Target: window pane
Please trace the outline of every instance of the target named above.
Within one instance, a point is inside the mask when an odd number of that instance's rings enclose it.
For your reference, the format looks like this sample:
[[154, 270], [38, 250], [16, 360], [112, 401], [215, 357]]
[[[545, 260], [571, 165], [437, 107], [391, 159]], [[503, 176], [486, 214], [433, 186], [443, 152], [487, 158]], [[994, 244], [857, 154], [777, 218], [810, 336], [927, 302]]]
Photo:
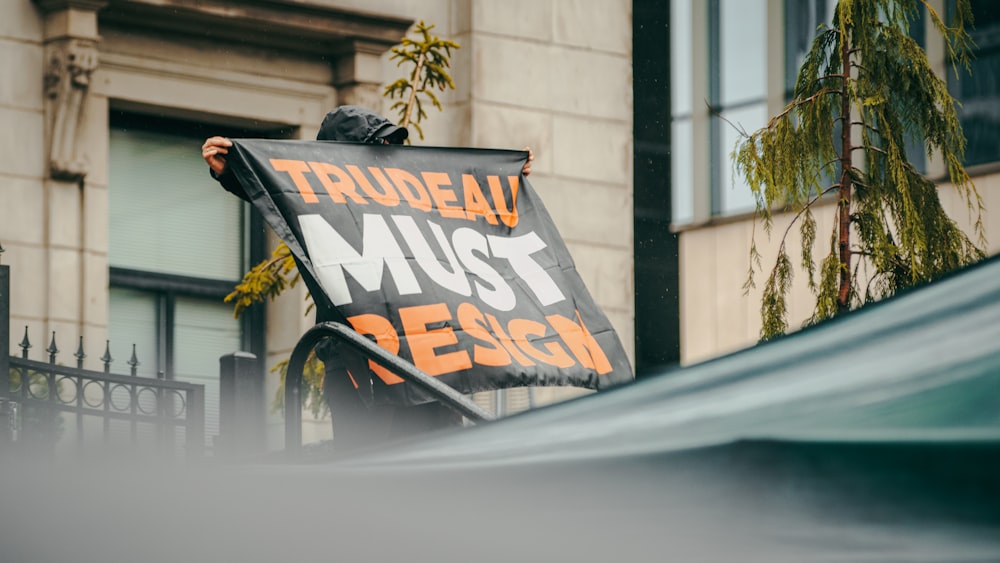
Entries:
[[726, 106], [766, 97], [766, 63], [767, 59], [766, 44], [767, 33], [766, 26], [766, 0], [720, 0], [720, 10], [719, 35], [721, 60], [720, 77], [720, 104]]
[[790, 98], [792, 94], [799, 69], [817, 34], [817, 28], [822, 22], [832, 26], [833, 12], [835, 5], [835, 0], [785, 0], [785, 77], [786, 97]]
[[231, 305], [215, 301], [178, 297], [175, 303], [174, 352], [175, 379], [205, 385], [206, 436], [218, 436], [219, 378], [219, 357], [241, 350], [241, 335], [239, 321], [234, 319]]
[[183, 136], [112, 127], [110, 131], [110, 155], [109, 202], [110, 224], [109, 258], [112, 266], [139, 270], [215, 279], [239, 279], [242, 274], [242, 202], [221, 189], [209, 176], [207, 168], [199, 153], [200, 139]]
[[[720, 214], [726, 215], [753, 211], [755, 207], [754, 196], [742, 175], [735, 172], [731, 155], [740, 137], [734, 126], [724, 121], [720, 125], [722, 142], [719, 153], [715, 156], [719, 163], [719, 175], [721, 183], [716, 194], [715, 206]], [[723, 117], [731, 123], [739, 126], [748, 133], [755, 131], [766, 124], [768, 118], [766, 104], [760, 103], [747, 107], [723, 112]]]
[[680, 224], [692, 222], [694, 218], [693, 189], [693, 131], [691, 119], [674, 120], [672, 127], [671, 160], [671, 183], [673, 222]]
[[692, 111], [691, 95], [692, 91], [692, 36], [691, 32], [692, 10], [692, 0], [672, 0], [670, 8], [671, 66], [671, 80], [672, 114], [676, 116], [690, 115]]
[[967, 141], [965, 165], [974, 165], [1000, 161], [1000, 2], [979, 0], [972, 3], [975, 26], [970, 33], [976, 45], [975, 54], [971, 63], [971, 74], [961, 69], [957, 76], [949, 70], [949, 84], [952, 95], [962, 104], [958, 109], [959, 116]]
[[163, 368], [160, 356], [158, 328], [158, 316], [159, 301], [155, 294], [135, 290], [119, 288], [111, 288], [109, 298], [109, 326], [108, 331], [110, 350], [113, 360], [111, 372], [122, 374], [129, 372], [128, 362], [132, 355], [133, 343], [139, 363], [136, 374], [148, 377], [155, 377], [158, 371]]

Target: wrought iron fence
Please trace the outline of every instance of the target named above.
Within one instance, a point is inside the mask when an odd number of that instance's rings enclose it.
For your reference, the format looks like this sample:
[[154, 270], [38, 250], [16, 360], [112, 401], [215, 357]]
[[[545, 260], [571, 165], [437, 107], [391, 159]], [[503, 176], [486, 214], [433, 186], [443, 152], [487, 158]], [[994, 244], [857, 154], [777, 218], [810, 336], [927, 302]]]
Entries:
[[37, 445], [54, 445], [56, 441], [72, 440], [79, 444], [101, 442], [108, 444], [120, 441], [131, 447], [138, 446], [140, 439], [152, 442], [157, 450], [172, 453], [181, 448], [186, 458], [202, 457], [205, 445], [205, 394], [203, 385], [166, 380], [161, 372], [157, 378], [139, 377], [136, 372], [138, 362], [133, 348], [129, 375], [111, 374], [111, 359], [108, 343], [102, 356], [103, 372], [84, 369], [84, 345], [82, 336], [75, 354], [75, 368], [59, 364], [55, 332], [45, 352], [48, 356], [45, 362], [28, 358], [31, 347], [26, 326], [20, 356], [9, 356], [9, 266], [0, 266], [0, 398], [0, 409], [5, 415], [0, 419], [1, 441], [14, 441]]

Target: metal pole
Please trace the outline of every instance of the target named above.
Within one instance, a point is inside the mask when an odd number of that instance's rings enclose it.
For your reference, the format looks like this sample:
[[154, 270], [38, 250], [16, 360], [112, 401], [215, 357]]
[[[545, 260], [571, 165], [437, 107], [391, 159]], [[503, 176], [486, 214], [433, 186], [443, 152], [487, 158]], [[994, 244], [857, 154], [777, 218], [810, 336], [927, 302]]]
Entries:
[[245, 352], [237, 352], [220, 357], [220, 404], [219, 419], [220, 447], [225, 454], [245, 456], [263, 451], [266, 426], [265, 411], [265, 380], [257, 366], [257, 359], [255, 355]]
[[9, 360], [10, 356], [10, 330], [9, 326], [10, 318], [10, 298], [9, 291], [10, 285], [9, 266], [0, 265], [0, 397], [8, 397], [10, 392], [9, 386], [10, 366]]
[[10, 334], [9, 330], [10, 312], [9, 283], [9, 266], [0, 265], [0, 444], [7, 443], [13, 441], [16, 422], [16, 403], [6, 400], [10, 395]]
[[204, 456], [205, 438], [205, 409], [204, 386], [200, 385], [187, 393], [186, 431], [185, 435], [187, 450], [188, 459], [199, 459]]
[[332, 338], [342, 341], [378, 364], [390, 370], [403, 379], [435, 397], [443, 404], [474, 422], [488, 421], [494, 419], [489, 413], [454, 389], [423, 372], [410, 363], [380, 347], [344, 324], [333, 322], [322, 322], [307, 331], [296, 345], [289, 360], [285, 383], [285, 450], [290, 454], [296, 454], [301, 448], [301, 410], [300, 393], [305, 363], [310, 351], [323, 339]]

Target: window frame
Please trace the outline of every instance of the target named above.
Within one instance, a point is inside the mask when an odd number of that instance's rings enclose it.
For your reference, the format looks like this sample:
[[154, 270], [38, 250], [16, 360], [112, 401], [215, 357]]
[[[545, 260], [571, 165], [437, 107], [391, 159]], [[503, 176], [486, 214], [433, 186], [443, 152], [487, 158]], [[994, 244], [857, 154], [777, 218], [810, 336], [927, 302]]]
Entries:
[[[109, 289], [127, 289], [149, 294], [155, 300], [157, 313], [156, 324], [156, 372], [162, 372], [167, 380], [173, 380], [178, 375], [175, 371], [175, 311], [177, 298], [217, 299], [220, 304], [241, 279], [220, 280], [109, 266]], [[205, 138], [214, 134], [237, 138], [260, 137], [291, 138], [292, 129], [267, 130], [221, 126], [205, 122], [197, 122], [111, 108], [108, 125], [109, 131], [114, 128], [133, 128], [151, 132]], [[259, 212], [248, 203], [241, 202], [242, 243], [241, 254], [242, 271], [268, 257], [268, 244], [265, 224]], [[247, 309], [240, 315], [239, 324], [241, 349], [263, 359], [266, 354], [266, 306], [256, 306]], [[266, 372], [262, 361], [257, 366], [262, 375]], [[209, 175], [206, 167], [205, 176], [208, 181]]]

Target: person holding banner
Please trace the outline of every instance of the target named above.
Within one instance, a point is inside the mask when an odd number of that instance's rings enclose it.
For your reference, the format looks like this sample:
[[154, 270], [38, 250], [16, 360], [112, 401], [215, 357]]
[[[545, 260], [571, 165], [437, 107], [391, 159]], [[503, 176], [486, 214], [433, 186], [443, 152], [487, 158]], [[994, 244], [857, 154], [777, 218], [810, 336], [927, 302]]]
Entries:
[[[326, 370], [323, 393], [334, 420], [335, 444], [338, 449], [347, 449], [436, 429], [462, 425], [461, 416], [439, 403], [434, 402], [408, 406], [388, 406], [375, 404], [376, 387], [385, 384], [370, 373], [367, 360], [357, 353], [330, 339], [317, 346], [317, 354], [324, 363]], [[357, 106], [341, 106], [326, 114], [316, 137], [318, 141], [337, 141], [381, 145], [402, 144], [408, 136], [408, 130], [365, 108]], [[249, 202], [246, 192], [232, 172], [227, 168], [226, 157], [233, 141], [219, 135], [207, 138], [202, 147], [202, 155], [209, 167], [212, 176], [228, 191]], [[527, 147], [528, 157], [521, 171], [524, 176], [530, 175], [533, 153]], [[328, 315], [317, 307], [317, 322], [324, 320]]]

